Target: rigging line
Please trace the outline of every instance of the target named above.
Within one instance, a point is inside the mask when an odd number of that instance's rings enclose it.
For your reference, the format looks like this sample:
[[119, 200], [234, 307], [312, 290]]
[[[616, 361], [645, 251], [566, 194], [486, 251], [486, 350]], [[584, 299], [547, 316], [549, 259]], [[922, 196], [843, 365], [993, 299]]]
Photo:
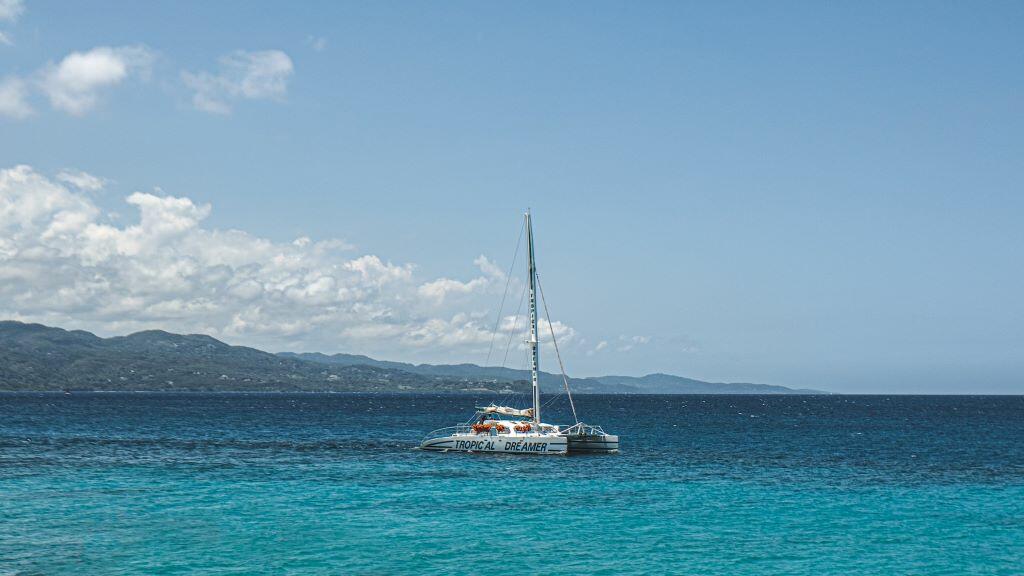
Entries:
[[564, 394], [564, 391], [560, 391], [556, 393], [551, 393], [552, 395], [542, 406], [542, 407], [550, 405], [557, 401], [561, 399]]
[[[518, 306], [515, 313], [513, 323], [506, 346], [503, 359], [501, 365], [501, 370], [506, 367], [512, 340], [516, 334], [516, 330], [526, 291], [526, 285], [524, 285]], [[514, 392], [514, 388], [510, 387], [513, 391], [509, 396], [508, 400], [511, 400], [511, 395], [517, 395], [519, 394]]]
[[535, 272], [537, 279], [537, 283], [539, 290], [549, 328], [562, 376], [566, 394], [567, 394], [574, 418], [578, 425], [579, 421], [569, 387], [568, 380], [560, 354], [552, 324], [539, 274]]
[[[529, 399], [526, 392], [521, 393], [512, 391], [514, 392], [510, 396], [509, 405], [516, 407], [522, 407], [532, 402], [532, 393], [530, 393]], [[522, 354], [519, 365], [520, 366], [519, 370], [528, 372], [530, 364], [530, 353], [527, 347], [522, 347]]]
[[495, 339], [501, 319], [501, 316], [508, 292], [518, 253], [525, 228], [525, 219], [521, 226], [512, 261], [506, 279], [506, 283], [496, 319], [490, 342], [486, 360], [484, 365], [487, 366], [491, 356]]
[[[505, 406], [518, 407], [522, 405], [521, 399], [525, 398], [525, 394], [515, 391], [515, 381], [514, 379], [508, 383], [508, 391], [500, 400], [500, 404]], [[524, 354], [523, 361], [519, 364], [520, 368], [508, 368], [511, 370], [528, 370], [528, 362]], [[508, 353], [508, 347], [506, 350], [506, 356]], [[513, 336], [515, 333], [514, 328], [513, 330]]]
[[[502, 405], [516, 407], [519, 405], [518, 400], [519, 393], [515, 391], [515, 379], [506, 383], [507, 391], [499, 400], [499, 404]], [[508, 348], [506, 348], [506, 359], [508, 354]], [[501, 368], [505, 368], [504, 364]], [[513, 335], [514, 333], [514, 327], [513, 329]]]
[[505, 354], [502, 362], [501, 367], [505, 368], [512, 339], [515, 335], [516, 328], [518, 324], [518, 320], [524, 299], [525, 300], [526, 286], [524, 285], [520, 300], [509, 336], [506, 346]]

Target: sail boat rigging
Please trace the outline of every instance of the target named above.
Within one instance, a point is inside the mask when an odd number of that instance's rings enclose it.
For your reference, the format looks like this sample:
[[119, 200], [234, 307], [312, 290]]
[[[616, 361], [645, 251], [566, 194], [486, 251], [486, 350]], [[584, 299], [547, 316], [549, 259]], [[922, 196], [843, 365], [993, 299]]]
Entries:
[[[526, 211], [524, 225], [527, 238], [530, 330], [526, 343], [529, 347], [532, 407], [520, 409], [492, 404], [478, 409], [471, 423], [434, 430], [421, 441], [420, 448], [424, 450], [537, 454], [566, 454], [572, 452], [618, 452], [618, 436], [605, 434], [599, 426], [588, 425], [579, 421], [553, 328], [535, 264], [535, 249], [531, 213]], [[565, 388], [576, 424], [566, 427], [542, 423], [539, 380], [539, 333], [538, 292], [543, 305]]]

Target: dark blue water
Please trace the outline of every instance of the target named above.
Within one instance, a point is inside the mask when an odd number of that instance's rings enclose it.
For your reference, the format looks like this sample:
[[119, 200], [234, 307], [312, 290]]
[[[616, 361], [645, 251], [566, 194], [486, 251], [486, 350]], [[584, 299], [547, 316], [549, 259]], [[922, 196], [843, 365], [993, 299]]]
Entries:
[[[0, 394], [0, 574], [317, 573], [321, 574], [476, 573], [489, 566], [542, 574], [688, 573], [707, 574], [1024, 574], [1024, 397], [662, 396], [580, 396], [577, 401], [584, 417], [623, 437], [620, 455], [558, 457], [444, 454], [412, 450], [426, 431], [467, 420], [474, 404], [492, 397], [343, 395]], [[566, 423], [568, 417], [555, 411], [544, 420]]]

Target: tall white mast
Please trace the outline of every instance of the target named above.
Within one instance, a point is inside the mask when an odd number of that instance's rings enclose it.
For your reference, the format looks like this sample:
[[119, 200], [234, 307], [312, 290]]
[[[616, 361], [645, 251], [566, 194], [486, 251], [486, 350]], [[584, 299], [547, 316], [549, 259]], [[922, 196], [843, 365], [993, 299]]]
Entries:
[[533, 403], [533, 422], [539, 426], [540, 420], [540, 395], [538, 379], [539, 361], [538, 336], [538, 322], [536, 284], [536, 270], [534, 258], [534, 245], [532, 228], [531, 215], [528, 209], [525, 215], [528, 240], [528, 258], [530, 321], [530, 335], [528, 343], [531, 349], [531, 372]]

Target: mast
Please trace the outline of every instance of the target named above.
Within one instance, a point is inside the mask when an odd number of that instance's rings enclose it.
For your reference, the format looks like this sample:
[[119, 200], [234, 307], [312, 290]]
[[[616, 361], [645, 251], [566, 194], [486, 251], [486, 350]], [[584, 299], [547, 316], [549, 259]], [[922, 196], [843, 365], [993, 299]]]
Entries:
[[540, 396], [538, 379], [539, 361], [538, 336], [538, 324], [536, 282], [536, 270], [534, 256], [534, 243], [530, 210], [525, 213], [525, 224], [527, 229], [528, 245], [529, 302], [530, 308], [530, 336], [528, 341], [531, 351], [531, 373], [533, 404], [533, 420], [535, 424], [540, 425]]

